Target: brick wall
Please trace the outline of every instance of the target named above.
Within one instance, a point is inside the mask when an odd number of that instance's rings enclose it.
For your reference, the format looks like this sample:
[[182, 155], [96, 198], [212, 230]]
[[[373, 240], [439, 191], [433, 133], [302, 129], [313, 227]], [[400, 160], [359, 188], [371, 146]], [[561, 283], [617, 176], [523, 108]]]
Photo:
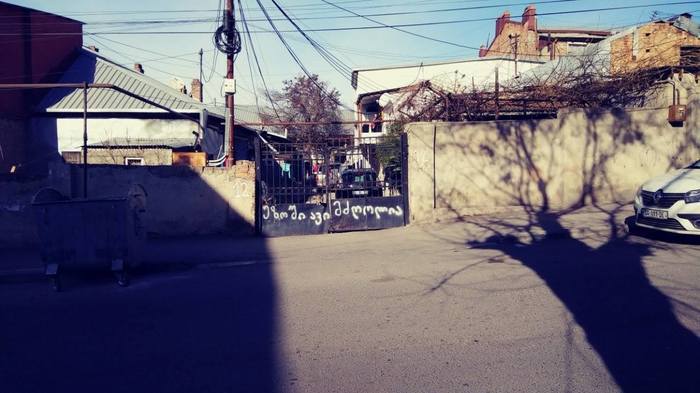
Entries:
[[[80, 22], [59, 16], [7, 3], [0, 2], [0, 13], [5, 23], [0, 23], [0, 47], [5, 55], [0, 60], [0, 75], [3, 83], [35, 83], [56, 81], [68, 65], [77, 49], [82, 46], [82, 26]], [[45, 90], [25, 91], [0, 91], [0, 114], [16, 116], [23, 116], [30, 113], [31, 105], [39, 100]]]
[[641, 26], [632, 32], [611, 42], [611, 72], [629, 72], [637, 69], [670, 66], [676, 66], [680, 64], [680, 47], [686, 45], [700, 45], [700, 39], [666, 22], [657, 22]]
[[514, 53], [514, 49], [512, 45], [515, 39], [508, 36], [518, 36], [518, 58], [523, 59], [535, 59], [539, 58], [538, 41], [537, 33], [519, 22], [510, 21], [503, 24], [500, 34], [495, 37], [485, 57], [513, 57]]

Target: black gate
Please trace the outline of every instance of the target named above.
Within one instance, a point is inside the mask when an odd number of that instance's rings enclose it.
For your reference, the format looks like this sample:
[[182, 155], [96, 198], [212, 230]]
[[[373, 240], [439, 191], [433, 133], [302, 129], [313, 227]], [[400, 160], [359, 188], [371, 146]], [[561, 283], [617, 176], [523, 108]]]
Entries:
[[272, 142], [261, 140], [256, 141], [256, 158], [257, 232], [267, 236], [300, 235], [387, 228], [402, 226], [408, 224], [407, 171], [407, 137], [403, 134], [395, 136], [352, 138], [335, 138], [319, 143]]

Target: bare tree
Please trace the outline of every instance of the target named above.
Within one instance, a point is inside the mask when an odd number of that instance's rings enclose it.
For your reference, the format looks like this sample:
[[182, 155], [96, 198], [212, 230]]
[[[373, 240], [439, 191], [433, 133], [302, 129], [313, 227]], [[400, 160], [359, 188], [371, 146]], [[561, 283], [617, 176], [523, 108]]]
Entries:
[[[492, 85], [482, 86], [455, 84], [442, 84], [435, 81], [425, 81], [405, 89], [394, 105], [394, 115], [407, 121], [468, 121], [510, 117], [554, 116], [559, 109], [572, 107], [581, 108], [611, 108], [640, 107], [655, 97], [663, 83], [680, 66], [669, 66], [664, 58], [664, 52], [628, 67], [623, 60], [609, 53], [603, 53], [600, 48], [594, 46], [584, 54], [564, 57], [531, 70], [516, 78], [509, 79], [498, 86]], [[697, 64], [683, 64], [685, 68], [696, 68]]]
[[290, 138], [296, 142], [307, 144], [313, 144], [323, 141], [330, 136], [339, 134], [341, 130], [340, 124], [327, 124], [340, 121], [339, 106], [340, 94], [337, 89], [329, 87], [327, 83], [319, 79], [318, 75], [314, 75], [310, 78], [304, 75], [283, 82], [283, 91], [271, 91], [271, 97], [276, 103], [276, 114], [262, 114], [264, 121], [290, 123], [287, 127]]

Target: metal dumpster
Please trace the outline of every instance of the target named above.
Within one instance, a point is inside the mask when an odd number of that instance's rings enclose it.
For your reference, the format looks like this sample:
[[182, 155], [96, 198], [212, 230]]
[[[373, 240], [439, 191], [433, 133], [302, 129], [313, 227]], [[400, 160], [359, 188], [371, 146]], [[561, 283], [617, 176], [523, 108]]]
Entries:
[[114, 274], [120, 286], [128, 286], [128, 268], [138, 263], [139, 249], [145, 238], [142, 215], [145, 211], [145, 190], [140, 186], [133, 186], [124, 197], [89, 199], [70, 199], [53, 189], [43, 189], [35, 195], [32, 203], [39, 236], [41, 256], [45, 266], [45, 273], [51, 280], [56, 291], [61, 291], [60, 272], [67, 270], [90, 268], [109, 268]]

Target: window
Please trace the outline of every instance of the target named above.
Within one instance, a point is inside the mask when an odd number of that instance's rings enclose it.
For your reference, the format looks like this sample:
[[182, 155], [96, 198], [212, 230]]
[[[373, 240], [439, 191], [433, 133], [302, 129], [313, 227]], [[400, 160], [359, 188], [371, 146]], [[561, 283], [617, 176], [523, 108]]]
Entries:
[[362, 124], [362, 133], [368, 133], [370, 130], [370, 128], [368, 124]]
[[128, 166], [133, 165], [144, 165], [145, 163], [143, 158], [137, 157], [126, 157], [124, 160], [124, 164]]

